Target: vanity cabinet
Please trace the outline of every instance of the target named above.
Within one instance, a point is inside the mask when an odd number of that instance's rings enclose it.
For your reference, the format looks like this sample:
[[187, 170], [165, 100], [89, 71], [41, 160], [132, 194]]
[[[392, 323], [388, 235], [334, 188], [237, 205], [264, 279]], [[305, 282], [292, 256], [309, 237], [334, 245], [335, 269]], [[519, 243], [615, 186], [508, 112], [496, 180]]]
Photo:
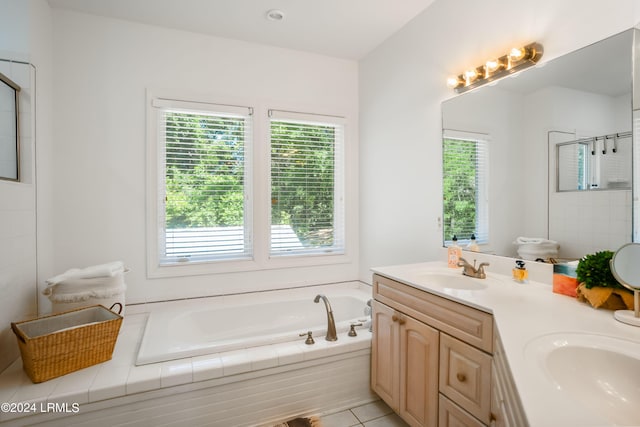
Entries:
[[518, 402], [509, 396], [516, 393], [512, 383], [503, 378], [509, 374], [504, 359], [494, 360], [494, 347], [501, 348], [495, 332], [491, 314], [424, 291], [380, 275], [373, 274], [373, 305], [372, 370], [371, 381], [372, 389], [400, 416], [411, 426], [526, 426], [526, 421], [519, 411], [507, 409]]
[[372, 371], [371, 382], [372, 388], [383, 400], [411, 426], [437, 426], [438, 388], [437, 384], [438, 370], [439, 332], [435, 329], [380, 302], [373, 301], [373, 327], [376, 332], [372, 340]]

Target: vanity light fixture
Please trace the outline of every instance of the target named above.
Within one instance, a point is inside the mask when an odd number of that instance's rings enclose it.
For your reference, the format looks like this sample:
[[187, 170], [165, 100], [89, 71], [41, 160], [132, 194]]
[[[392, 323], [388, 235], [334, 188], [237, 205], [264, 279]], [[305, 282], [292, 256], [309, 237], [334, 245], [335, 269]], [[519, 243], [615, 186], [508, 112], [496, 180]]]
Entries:
[[519, 48], [514, 48], [507, 54], [495, 59], [490, 59], [483, 65], [465, 71], [457, 76], [454, 76], [447, 79], [447, 85], [458, 93], [461, 93], [529, 67], [536, 64], [543, 55], [543, 48], [541, 44], [535, 42]]

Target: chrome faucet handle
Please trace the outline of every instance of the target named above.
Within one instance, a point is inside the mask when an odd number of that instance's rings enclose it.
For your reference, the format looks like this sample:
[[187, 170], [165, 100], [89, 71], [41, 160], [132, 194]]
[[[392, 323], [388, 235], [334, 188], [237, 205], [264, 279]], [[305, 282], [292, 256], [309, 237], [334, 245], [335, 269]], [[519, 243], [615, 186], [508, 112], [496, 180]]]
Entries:
[[307, 337], [305, 341], [305, 344], [310, 345], [315, 344], [315, 342], [312, 336], [312, 331], [307, 331], [309, 332], [299, 334], [300, 338], [301, 337], [306, 335]]

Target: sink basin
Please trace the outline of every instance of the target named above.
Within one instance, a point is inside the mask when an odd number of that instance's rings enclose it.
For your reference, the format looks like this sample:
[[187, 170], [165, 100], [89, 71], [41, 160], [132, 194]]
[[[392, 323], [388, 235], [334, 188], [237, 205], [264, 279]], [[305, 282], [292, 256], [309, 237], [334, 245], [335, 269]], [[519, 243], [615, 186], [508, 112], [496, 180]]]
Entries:
[[419, 279], [426, 283], [439, 286], [445, 289], [462, 290], [481, 290], [486, 288], [487, 286], [485, 282], [486, 279], [478, 279], [465, 276], [461, 274], [428, 273], [419, 275]]
[[561, 393], [568, 395], [578, 404], [583, 406], [585, 411], [595, 413], [617, 425], [640, 425], [640, 359], [640, 343], [601, 335], [577, 333], [560, 333], [540, 337], [529, 343], [525, 349], [526, 355], [534, 358], [545, 373], [544, 377]]

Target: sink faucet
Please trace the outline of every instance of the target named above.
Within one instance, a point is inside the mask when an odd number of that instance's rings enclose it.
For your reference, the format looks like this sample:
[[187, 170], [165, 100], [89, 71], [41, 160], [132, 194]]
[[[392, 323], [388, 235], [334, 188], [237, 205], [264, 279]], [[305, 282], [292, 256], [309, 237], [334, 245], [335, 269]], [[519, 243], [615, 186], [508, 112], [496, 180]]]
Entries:
[[314, 298], [314, 303], [319, 303], [321, 298], [324, 302], [327, 314], [327, 318], [328, 322], [326, 340], [329, 341], [336, 341], [337, 337], [335, 323], [333, 313], [329, 301], [325, 295], [319, 294]]
[[488, 266], [491, 264], [484, 262], [480, 263], [480, 264], [476, 270], [475, 263], [476, 265], [476, 260], [474, 260], [474, 266], [470, 265], [465, 259], [461, 257], [457, 265], [459, 267], [463, 267], [463, 274], [470, 277], [484, 279], [486, 278], [486, 274], [484, 270], [484, 266]]

